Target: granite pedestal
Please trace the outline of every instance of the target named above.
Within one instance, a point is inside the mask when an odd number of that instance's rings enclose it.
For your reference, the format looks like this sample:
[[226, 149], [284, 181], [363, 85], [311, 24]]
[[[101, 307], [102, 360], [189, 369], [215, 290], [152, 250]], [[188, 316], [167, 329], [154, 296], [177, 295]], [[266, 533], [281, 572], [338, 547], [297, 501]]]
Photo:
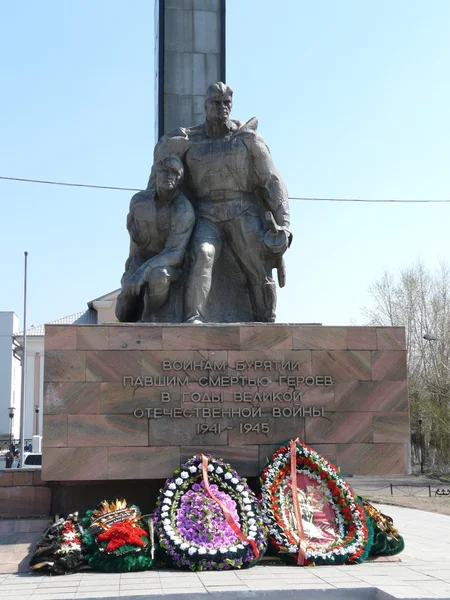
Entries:
[[55, 497], [79, 497], [81, 490], [127, 494], [126, 490], [155, 487], [156, 481], [168, 478], [179, 464], [197, 452], [207, 452], [227, 460], [242, 476], [256, 477], [268, 456], [283, 442], [296, 437], [323, 454], [346, 474], [403, 474], [409, 471], [409, 422], [404, 328], [375, 327], [331, 327], [285, 324], [179, 325], [117, 324], [107, 325], [47, 325], [45, 337], [45, 384], [42, 479], [55, 483]]

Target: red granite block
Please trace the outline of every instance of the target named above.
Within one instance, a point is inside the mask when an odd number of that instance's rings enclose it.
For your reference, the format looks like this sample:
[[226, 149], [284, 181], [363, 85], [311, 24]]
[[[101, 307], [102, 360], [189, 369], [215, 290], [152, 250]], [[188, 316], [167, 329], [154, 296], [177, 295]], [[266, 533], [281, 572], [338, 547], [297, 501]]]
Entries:
[[7, 520], [0, 521], [0, 534], [7, 534], [14, 533], [29, 532], [29, 526], [30, 520], [9, 519]]
[[375, 350], [378, 348], [377, 343], [377, 327], [357, 327], [347, 327], [347, 342], [349, 350]]
[[408, 442], [410, 439], [410, 427], [409, 412], [404, 412], [400, 413], [396, 412], [388, 412], [373, 415], [373, 428], [374, 442], [378, 443], [389, 442]]
[[77, 326], [77, 350], [107, 350], [109, 346], [109, 328], [99, 325]]
[[[204, 434], [198, 432], [197, 425], [207, 421], [201, 418], [194, 418], [178, 419], [167, 417], [156, 419], [148, 419], [150, 446], [168, 446], [177, 445], [181, 446], [186, 445], [201, 446], [205, 445], [225, 446], [227, 443], [227, 430], [220, 433], [208, 432]], [[208, 418], [208, 423], [212, 424], [212, 420]]]
[[[259, 450], [259, 471], [265, 468], [275, 452], [279, 449], [282, 443], [277, 444], [261, 444], [258, 446]], [[286, 442], [286, 440], [283, 441]]]
[[124, 376], [142, 377], [142, 351], [133, 351], [127, 352], [110, 350], [108, 351], [86, 351], [86, 381], [122, 381]]
[[33, 487], [33, 507], [33, 512], [29, 516], [51, 516], [51, 507], [52, 491], [50, 488], [43, 486]]
[[[179, 376], [184, 377], [187, 375], [190, 377], [200, 374], [204, 375], [207, 374], [225, 375], [229, 372], [226, 364], [224, 369], [200, 369], [198, 368], [201, 363], [205, 366], [208, 361], [212, 364], [217, 363], [217, 366], [227, 363], [228, 357], [227, 351], [214, 350], [205, 350], [201, 351], [195, 350], [179, 351], [181, 350], [169, 351], [143, 351], [142, 356], [142, 365], [143, 375], [156, 377], [167, 376]], [[163, 361], [171, 363], [171, 368], [163, 368]], [[193, 367], [184, 369], [183, 365], [188, 366], [191, 362]]]
[[201, 452], [205, 454], [209, 454], [214, 457], [225, 461], [243, 477], [259, 475], [259, 450], [257, 445], [248, 445], [244, 446], [225, 446], [218, 448], [215, 446], [181, 446], [181, 461], [182, 463], [188, 460], [193, 456]]
[[51, 520], [43, 519], [40, 520], [34, 520], [29, 522], [30, 524], [29, 529], [30, 533], [34, 533], [43, 534], [46, 530], [52, 523], [53, 522]]
[[[6, 506], [2, 507], [4, 512], [0, 512], [0, 516], [19, 517], [32, 517], [49, 515], [51, 507], [51, 490], [45, 487], [19, 486], [10, 488], [9, 502]], [[39, 536], [29, 534], [16, 534], [16, 540], [19, 535], [30, 537], [34, 539]], [[6, 488], [0, 488], [1, 490]]]
[[352, 351], [313, 351], [312, 355], [313, 375], [327, 375], [332, 376], [334, 381], [363, 380], [370, 380], [372, 372], [371, 365], [371, 351]]
[[[47, 518], [37, 519], [15, 518], [11, 518], [0, 521], [0, 534], [17, 534], [14, 537], [18, 545], [26, 544], [28, 541], [37, 540], [53, 522]], [[5, 540], [8, 541], [10, 539], [14, 541], [12, 537]], [[38, 534], [37, 536], [33, 534]]]
[[335, 386], [313, 386], [311, 387], [302, 387], [302, 406], [306, 408], [312, 407], [321, 408], [323, 407], [326, 412], [334, 412], [335, 408]]
[[77, 327], [73, 325], [45, 325], [45, 350], [76, 350], [77, 334]]
[[335, 407], [337, 411], [387, 411], [389, 410], [402, 412], [408, 410], [408, 404], [407, 383], [405, 379], [402, 381], [354, 381], [337, 383], [335, 386]]
[[33, 483], [33, 471], [18, 470], [14, 469], [13, 476], [13, 486], [31, 486]]
[[332, 465], [336, 465], [337, 452], [337, 448], [336, 444], [330, 443], [319, 443], [314, 445], [313, 449], [317, 452], [325, 457], [325, 459], [329, 461]]
[[68, 414], [62, 414], [60, 415], [44, 415], [43, 422], [43, 448], [54, 447], [68, 447]]
[[163, 338], [163, 350], [236, 350], [240, 349], [240, 327], [236, 325], [185, 325], [183, 326], [177, 326], [165, 327], [162, 332]]
[[138, 419], [131, 415], [113, 414], [115, 415], [69, 415], [68, 420], [68, 444], [70, 447], [89, 446], [93, 447], [120, 446], [148, 446], [148, 432], [147, 419]]
[[42, 479], [41, 470], [39, 469], [37, 469], [33, 471], [33, 478], [32, 485], [37, 486], [43, 485], [42, 484]]
[[149, 324], [141, 324], [132, 326], [119, 324], [115, 325], [111, 325], [109, 329], [109, 350], [162, 350], [162, 328]]
[[292, 330], [293, 334], [293, 349], [328, 350], [347, 350], [347, 327], [305, 326], [294, 326]]
[[385, 475], [406, 474], [407, 466], [407, 455], [409, 446], [405, 443], [376, 443], [372, 444], [337, 444], [337, 466], [341, 467], [341, 472], [345, 475], [351, 474], [366, 475]]
[[167, 478], [172, 476], [174, 470], [180, 466], [180, 449], [178, 446], [166, 447], [159, 447], [153, 446], [144, 448], [115, 447], [108, 449], [108, 479], [138, 479]]
[[45, 481], [76, 481], [107, 480], [107, 447], [81, 447], [75, 448], [71, 448], [47, 448], [43, 456], [42, 476]]
[[100, 413], [101, 386], [100, 382], [46, 382], [44, 385], [44, 414], [96, 414]]
[[286, 327], [273, 324], [263, 324], [265, 325], [243, 326], [240, 327], [240, 344], [241, 350], [263, 350], [270, 349], [274, 350], [279, 349], [292, 350], [292, 327]]
[[[162, 403], [161, 397], [158, 404], [164, 408], [172, 408], [182, 406], [186, 408], [197, 408], [201, 407], [206, 408], [228, 406], [230, 402], [233, 402], [232, 397], [231, 387], [210, 386], [200, 385], [198, 379], [201, 379], [202, 383], [206, 383], [207, 377], [211, 377], [213, 382], [224, 377], [223, 373], [219, 374], [210, 372], [205, 374], [204, 372], [199, 375], [189, 376], [189, 384], [178, 387], [167, 387], [163, 389], [170, 395], [170, 403]], [[213, 395], [217, 398], [222, 397], [222, 401], [215, 399], [213, 403]]]
[[[101, 414], [133, 414], [136, 409], [144, 409], [152, 407], [159, 407], [163, 406], [161, 398], [161, 394], [168, 388], [141, 387], [123, 386], [123, 384], [118, 382], [105, 382], [101, 384]], [[170, 406], [179, 405], [179, 402], [172, 402]]]
[[369, 443], [373, 441], [372, 422], [372, 413], [349, 412], [349, 413], [340, 412], [338, 413], [325, 413], [326, 417], [318, 417], [306, 418], [306, 432], [305, 443], [315, 448], [315, 444], [319, 444], [325, 441], [329, 443]]
[[380, 350], [372, 352], [372, 380], [395, 381], [405, 381], [407, 377], [406, 351], [398, 351]]
[[13, 475], [12, 470], [8, 469], [6, 470], [0, 470], [0, 487], [3, 487], [12, 486], [13, 479]]
[[12, 487], [0, 487], [0, 517], [8, 516], [12, 516], [9, 512], [11, 505], [11, 493]]
[[[294, 439], [298, 437], [304, 440], [305, 426], [305, 419], [299, 416], [293, 417], [278, 417], [274, 418], [270, 415], [263, 415], [263, 418], [250, 418], [232, 419], [228, 420], [228, 425], [233, 426], [232, 430], [228, 431], [228, 444], [236, 446], [253, 445], [264, 445], [269, 442], [280, 445], [287, 439]], [[261, 428], [259, 433], [254, 431], [247, 433], [241, 432], [239, 425], [242, 422], [243, 427], [245, 423], [268, 423], [270, 433], [262, 433]]]
[[377, 346], [379, 350], [405, 350], [406, 348], [405, 331], [404, 327], [377, 327]]
[[84, 351], [68, 350], [45, 350], [44, 373], [44, 381], [86, 381], [86, 355]]
[[[228, 370], [231, 375], [248, 375], [264, 377], [269, 377], [273, 380], [277, 380], [279, 375], [308, 376], [312, 374], [311, 350], [273, 350], [269, 348], [259, 350], [233, 351], [228, 351]], [[245, 362], [243, 369], [236, 369], [237, 361]], [[291, 365], [298, 363], [295, 369], [281, 368], [285, 365], [286, 367], [290, 362]], [[262, 367], [255, 365], [255, 362], [264, 363]]]

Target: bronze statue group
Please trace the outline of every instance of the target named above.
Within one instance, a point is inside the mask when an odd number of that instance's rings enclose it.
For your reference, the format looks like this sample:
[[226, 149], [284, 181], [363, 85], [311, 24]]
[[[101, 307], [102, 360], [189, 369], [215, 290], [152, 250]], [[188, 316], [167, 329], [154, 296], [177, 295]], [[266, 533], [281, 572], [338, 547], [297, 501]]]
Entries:
[[[197, 324], [208, 322], [275, 322], [276, 286], [272, 273], [275, 268], [281, 288], [285, 283], [284, 253], [291, 242], [288, 197], [286, 186], [274, 165], [269, 149], [258, 132], [256, 119], [245, 122], [230, 119], [233, 92], [229, 86], [219, 82], [208, 87], [205, 104], [206, 120], [202, 125], [177, 129], [163, 136], [155, 148], [153, 165], [147, 189], [136, 194], [131, 200], [127, 223], [130, 240], [130, 250], [121, 284], [121, 292], [117, 301], [116, 315], [120, 322], [183, 322]], [[225, 304], [221, 303], [224, 293], [229, 301]]]

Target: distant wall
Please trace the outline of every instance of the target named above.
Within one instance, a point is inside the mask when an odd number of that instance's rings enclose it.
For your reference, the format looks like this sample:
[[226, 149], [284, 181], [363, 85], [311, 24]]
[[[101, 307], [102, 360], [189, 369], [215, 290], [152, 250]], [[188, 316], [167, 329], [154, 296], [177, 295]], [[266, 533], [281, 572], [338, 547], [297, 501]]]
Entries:
[[16, 517], [21, 518], [47, 516], [51, 515], [51, 490], [49, 486], [42, 482], [41, 475], [41, 470], [4, 469], [0, 471], [0, 518], [9, 518]]

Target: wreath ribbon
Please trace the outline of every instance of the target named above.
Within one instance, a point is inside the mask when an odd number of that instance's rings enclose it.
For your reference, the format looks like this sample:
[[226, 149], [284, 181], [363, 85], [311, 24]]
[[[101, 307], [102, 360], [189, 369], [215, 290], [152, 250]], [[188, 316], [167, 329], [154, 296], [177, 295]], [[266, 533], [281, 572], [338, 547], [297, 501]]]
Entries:
[[290, 440], [290, 447], [291, 469], [291, 485], [295, 518], [297, 523], [299, 542], [299, 549], [297, 559], [297, 565], [303, 566], [305, 562], [306, 544], [306, 539], [304, 531], [301, 509], [298, 498], [297, 479], [297, 460], [296, 462], [297, 449], [296, 445], [299, 438], [295, 440]]
[[201, 454], [202, 462], [202, 472], [204, 485], [207, 492], [211, 499], [217, 503], [221, 509], [227, 523], [242, 542], [248, 542], [251, 546], [254, 552], [255, 558], [259, 558], [259, 552], [254, 540], [247, 538], [233, 518], [226, 506], [215, 496], [211, 490], [208, 479], [208, 473], [207, 469], [208, 465], [208, 459], [205, 455]]

